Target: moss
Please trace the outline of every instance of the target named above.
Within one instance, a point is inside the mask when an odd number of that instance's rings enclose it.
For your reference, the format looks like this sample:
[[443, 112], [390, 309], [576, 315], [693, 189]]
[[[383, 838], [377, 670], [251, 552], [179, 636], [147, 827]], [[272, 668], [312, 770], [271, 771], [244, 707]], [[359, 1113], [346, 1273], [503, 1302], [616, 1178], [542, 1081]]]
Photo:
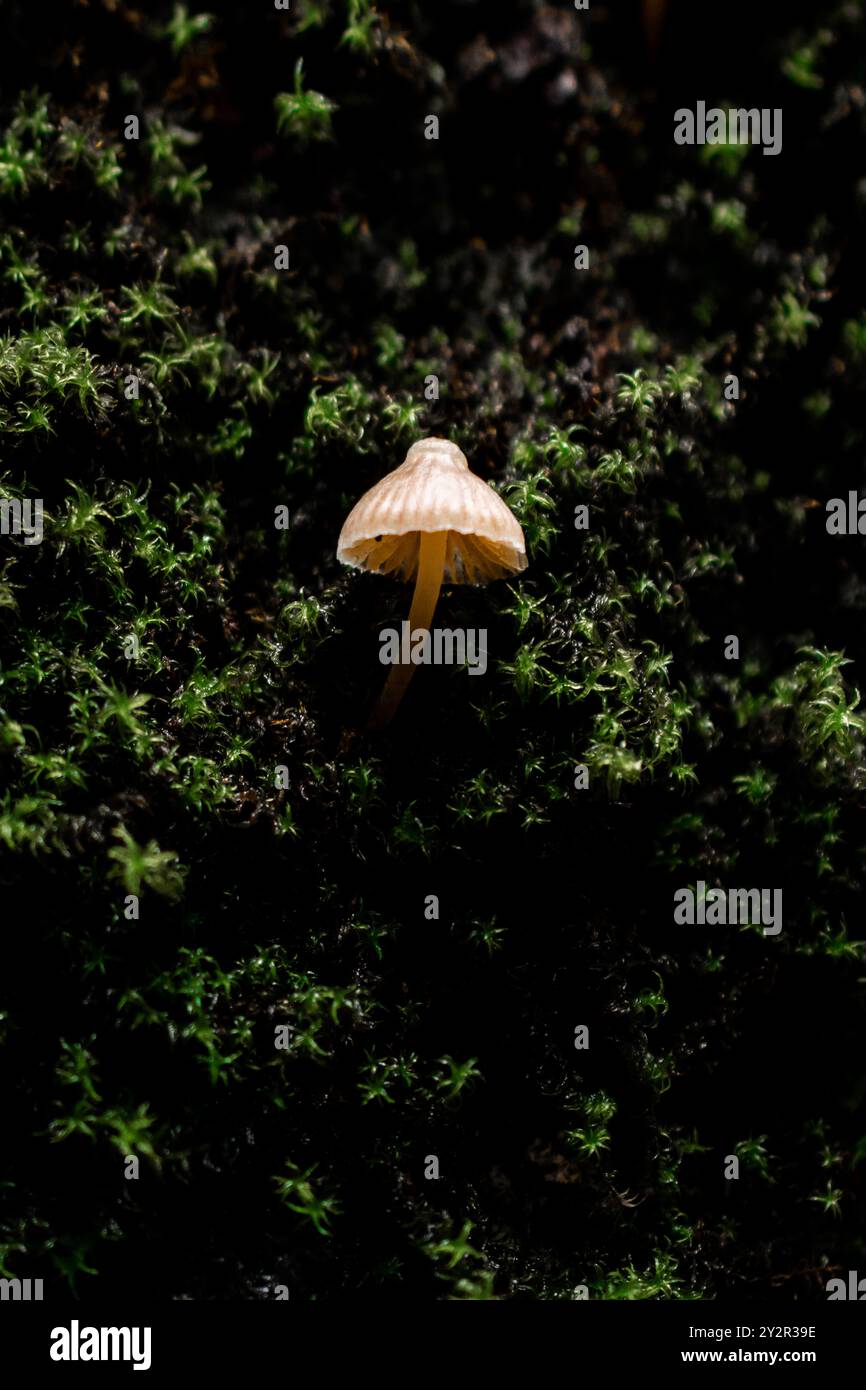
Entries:
[[[856, 542], [826, 537], [822, 502], [857, 485], [864, 443], [862, 198], [833, 173], [861, 159], [862, 44], [850, 5], [816, 22], [805, 4], [759, 43], [699, 43], [683, 6], [650, 73], [637, 26], [533, 3], [415, 7], [310, 1], [284, 13], [247, 5], [98, 7], [57, 17], [11, 3], [0, 139], [0, 420], [7, 443], [0, 497], [44, 499], [43, 543], [4, 535], [0, 552], [0, 829], [4, 885], [26, 905], [9, 936], [0, 1004], [7, 1162], [0, 1202], [1, 1270], [88, 1298], [115, 1285], [174, 1298], [265, 1298], [282, 1282], [299, 1298], [571, 1299], [577, 1286], [607, 1299], [823, 1298], [822, 1269], [865, 1257], [857, 1213], [862, 1004], [863, 560]], [[420, 673], [393, 729], [376, 741], [360, 732], [382, 678], [375, 635], [407, 611], [398, 585], [340, 569], [333, 552], [346, 511], [417, 435], [451, 436], [522, 521], [531, 563], [518, 582], [442, 593], [442, 624], [487, 628], [491, 664], [484, 682], [451, 668]], [[783, 107], [797, 155], [675, 147], [669, 126], [685, 54], [701, 91]], [[785, 932], [686, 933], [672, 924], [672, 890], [697, 881], [783, 886]], [[127, 1155], [143, 1159], [139, 1183], [121, 1181]], [[573, 269], [577, 237], [591, 248], [589, 270]], [[725, 1156], [741, 1158], [740, 1182], [723, 1180]], [[440, 114], [440, 140], [424, 140], [426, 114]], [[740, 637], [740, 662], [724, 659], [727, 635]]]

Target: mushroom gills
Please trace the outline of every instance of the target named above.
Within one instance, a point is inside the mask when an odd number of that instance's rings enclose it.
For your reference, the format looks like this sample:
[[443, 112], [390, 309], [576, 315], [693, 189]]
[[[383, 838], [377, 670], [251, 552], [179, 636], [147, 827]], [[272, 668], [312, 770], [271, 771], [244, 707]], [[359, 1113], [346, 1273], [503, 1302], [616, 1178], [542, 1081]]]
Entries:
[[[513, 549], [481, 537], [449, 531], [447, 535], [444, 576], [445, 582], [464, 583], [480, 585], [495, 579], [514, 575], [516, 567]], [[416, 532], [405, 535], [385, 535], [362, 541], [348, 551], [344, 558], [350, 564], [410, 581], [417, 575], [421, 533]]]

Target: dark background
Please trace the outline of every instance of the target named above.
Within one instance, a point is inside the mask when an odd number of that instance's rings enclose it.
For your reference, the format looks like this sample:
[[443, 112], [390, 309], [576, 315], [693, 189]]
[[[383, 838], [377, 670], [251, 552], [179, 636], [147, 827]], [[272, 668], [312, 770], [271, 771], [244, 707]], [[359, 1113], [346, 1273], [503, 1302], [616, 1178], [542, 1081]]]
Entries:
[[[0, 311], [5, 495], [43, 496], [50, 521], [40, 548], [2, 538], [3, 897], [1, 1249], [4, 1271], [86, 1298], [115, 1288], [173, 1298], [361, 1297], [558, 1299], [585, 1283], [593, 1297], [823, 1299], [825, 1278], [863, 1263], [862, 748], [857, 689], [864, 677], [862, 541], [826, 536], [824, 502], [861, 486], [864, 424], [864, 49], [861, 5], [669, 6], [657, 54], [650, 51], [637, 4], [466, 3], [301, 6], [284, 16], [265, 4], [210, 5], [211, 22], [174, 51], [171, 6], [3, 6]], [[531, 565], [518, 585], [445, 590], [441, 623], [488, 627], [493, 664], [485, 681], [433, 669], [418, 673], [394, 726], [376, 741], [360, 732], [381, 677], [375, 633], [408, 613], [409, 593], [336, 564], [336, 536], [352, 503], [426, 433], [453, 437], [523, 521]], [[783, 153], [718, 155], [673, 144], [673, 110], [698, 102], [783, 108]], [[672, 892], [696, 881], [784, 889], [784, 933], [673, 926]], [[334, 101], [330, 139], [277, 133], [274, 103], [303, 57], [303, 86]], [[183, 882], [143, 871], [139, 922], [125, 920], [118, 830], [177, 859]], [[86, 407], [44, 345], [57, 324], [65, 347], [90, 354], [99, 388]], [[171, 301], [163, 317], [129, 319], [131, 288], [159, 283]], [[622, 394], [624, 372], [658, 383], [645, 414]], [[141, 664], [127, 662], [120, 644], [137, 621], [148, 639]], [[69, 303], [92, 290], [101, 315], [70, 326]], [[209, 187], [186, 195], [171, 177], [202, 165]], [[129, 721], [116, 714], [118, 691], [149, 696]], [[121, 167], [114, 187], [99, 181], [107, 148]], [[142, 370], [142, 400], [125, 401], [123, 379]], [[291, 246], [289, 275], [273, 272], [273, 246]], [[426, 372], [441, 375], [442, 400], [424, 403]], [[422, 408], [406, 428], [394, 429], [393, 405]], [[728, 371], [741, 379], [735, 407], [720, 398]], [[291, 1051], [274, 1052], [274, 1026], [291, 1025]], [[590, 535], [571, 525], [576, 504], [590, 505]], [[141, 115], [142, 139], [122, 139], [126, 114]], [[423, 140], [425, 115], [440, 114], [440, 141]], [[160, 157], [155, 131], [187, 131]], [[573, 270], [575, 243], [590, 247], [590, 271]], [[725, 1156], [740, 1153], [741, 1179], [724, 1181]], [[123, 1179], [124, 1155], [141, 1156], [139, 1181]], [[590, 768], [590, 791], [573, 791], [575, 764]], [[291, 508], [287, 536], [271, 526], [279, 504]], [[606, 1142], [591, 1154], [586, 1132], [607, 1123]], [[446, 1060], [475, 1070], [456, 1090]], [[740, 662], [724, 660], [726, 635], [739, 635]], [[290, 791], [274, 789], [275, 765], [289, 766]], [[424, 920], [426, 895], [439, 895], [441, 919]], [[18, 408], [51, 407], [50, 429]], [[590, 1027], [589, 1051], [573, 1049], [579, 1023]], [[360, 14], [367, 39], [345, 42]], [[191, 247], [213, 268], [190, 271]]]

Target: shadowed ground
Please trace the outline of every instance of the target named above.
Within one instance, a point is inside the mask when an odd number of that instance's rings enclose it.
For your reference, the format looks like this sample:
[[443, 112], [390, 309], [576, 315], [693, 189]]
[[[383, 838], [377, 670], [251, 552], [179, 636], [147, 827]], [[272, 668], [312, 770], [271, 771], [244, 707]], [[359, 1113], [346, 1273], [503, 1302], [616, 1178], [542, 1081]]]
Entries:
[[[823, 1299], [827, 1271], [863, 1268], [863, 715], [866, 597], [862, 540], [827, 536], [824, 503], [862, 484], [864, 448], [864, 39], [861, 6], [791, 3], [773, 24], [734, 4], [708, 35], [704, 6], [670, 5], [656, 62], [648, 58], [637, 4], [410, 4], [299, 0], [287, 15], [261, 3], [130, 7], [95, 2], [56, 13], [19, 2], [4, 6], [0, 114], [0, 497], [45, 499], [45, 539], [0, 538], [0, 877], [5, 925], [0, 1001], [4, 1159], [0, 1199], [0, 1271], [86, 1298], [117, 1288], [171, 1298], [363, 1297], [561, 1299], [584, 1283], [595, 1298]], [[423, 667], [388, 732], [359, 734], [382, 680], [377, 634], [407, 615], [409, 587], [339, 566], [335, 543], [350, 506], [424, 435], [450, 437], [522, 521], [530, 566], [517, 581], [442, 590], [440, 624], [488, 629], [488, 675]], [[673, 892], [696, 882], [784, 890], [784, 931], [674, 926]], [[784, 110], [783, 151], [673, 144], [673, 111], [697, 102]]]

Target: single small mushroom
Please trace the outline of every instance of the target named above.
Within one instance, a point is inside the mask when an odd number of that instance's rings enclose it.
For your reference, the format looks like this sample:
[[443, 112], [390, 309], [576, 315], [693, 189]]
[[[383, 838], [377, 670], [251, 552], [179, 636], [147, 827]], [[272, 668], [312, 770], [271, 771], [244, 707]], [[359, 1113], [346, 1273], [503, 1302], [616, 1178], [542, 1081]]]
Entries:
[[[404, 462], [366, 492], [348, 515], [338, 540], [337, 557], [342, 563], [416, 583], [409, 615], [410, 641], [416, 630], [428, 630], [443, 581], [480, 585], [521, 572], [527, 565], [523, 530], [506, 504], [489, 485], [470, 471], [466, 457], [453, 442], [433, 436], [412, 444]], [[391, 720], [414, 673], [414, 664], [394, 665], [369, 719], [368, 728], [381, 728]]]

